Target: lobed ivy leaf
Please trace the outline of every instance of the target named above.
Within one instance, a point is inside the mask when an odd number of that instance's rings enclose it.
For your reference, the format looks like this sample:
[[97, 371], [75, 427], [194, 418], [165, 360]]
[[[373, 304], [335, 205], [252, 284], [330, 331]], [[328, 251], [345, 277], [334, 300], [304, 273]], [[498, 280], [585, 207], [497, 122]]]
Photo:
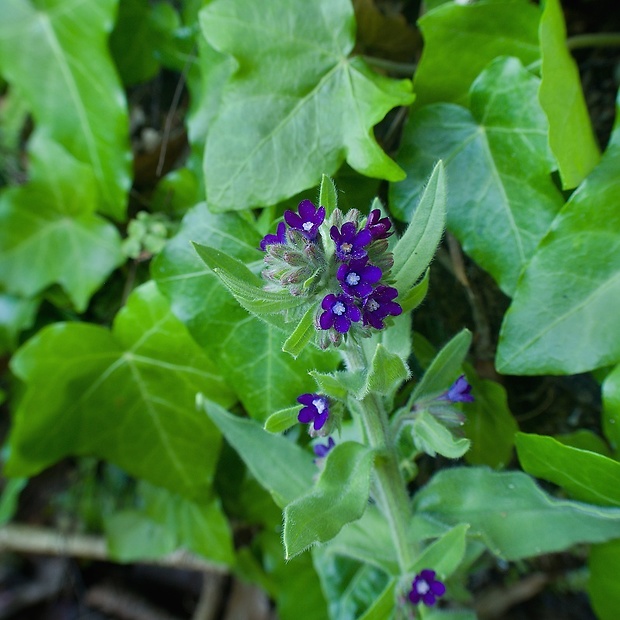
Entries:
[[483, 69], [498, 56], [514, 56], [527, 65], [539, 59], [538, 27], [540, 18], [540, 9], [526, 0], [486, 1], [463, 5], [450, 2], [427, 13], [418, 22], [424, 38], [424, 50], [415, 75], [414, 86], [417, 107], [440, 101], [464, 103], [471, 85]]
[[44, 3], [19, 0], [4, 0], [0, 5], [0, 73], [27, 101], [36, 123], [50, 138], [64, 147], [74, 158], [93, 169], [98, 191], [98, 210], [119, 220], [125, 219], [126, 195], [130, 185], [130, 156], [127, 139], [128, 121], [125, 97], [107, 48], [107, 36], [112, 28], [118, 0], [101, 0], [97, 2], [72, 2], [69, 6], [65, 0], [48, 0]]
[[117, 464], [131, 474], [191, 498], [199, 497], [209, 489], [219, 452], [219, 434], [210, 421], [195, 409], [195, 393], [202, 391], [224, 404], [231, 404], [233, 396], [222, 380], [216, 367], [192, 340], [182, 324], [171, 314], [168, 303], [151, 282], [135, 290], [115, 320], [112, 330], [85, 323], [58, 323], [45, 328], [23, 346], [12, 359], [11, 369], [26, 384], [27, 390], [17, 409], [9, 439], [10, 453], [5, 470], [9, 476], [31, 475], [67, 455], [93, 455]]
[[566, 44], [566, 29], [559, 0], [544, 0], [539, 30], [541, 51], [541, 80], [539, 98], [549, 122], [549, 143], [557, 160], [563, 188], [575, 188], [587, 176], [599, 161], [600, 155], [593, 131], [581, 84], [578, 67]]
[[470, 524], [470, 535], [479, 537], [494, 555], [509, 560], [513, 560], [567, 549], [578, 543], [591, 542], [603, 542], [620, 537], [620, 509], [601, 507], [573, 501], [553, 499], [541, 490], [528, 475], [520, 472], [495, 472], [485, 468], [468, 467], [442, 470], [414, 497], [414, 512], [420, 517], [433, 523], [435, 528], [439, 523], [452, 526], [464, 523]]
[[79, 312], [84, 311], [92, 294], [100, 287], [112, 270], [124, 261], [119, 234], [113, 226], [94, 213], [97, 205], [96, 180], [90, 167], [78, 161], [60, 145], [38, 132], [30, 141], [30, 181], [23, 185], [5, 190], [0, 196], [0, 282], [8, 292], [30, 298], [55, 283], [60, 284]]
[[337, 445], [327, 456], [324, 467], [315, 486], [286, 506], [284, 510], [284, 527], [283, 538], [287, 558], [292, 558], [312, 545], [329, 541], [341, 530], [344, 525], [361, 517], [366, 509], [369, 498], [371, 473], [374, 454], [367, 446], [353, 442], [345, 442]]
[[620, 170], [620, 98], [616, 103], [617, 115], [616, 124], [607, 150], [600, 163], [573, 194], [540, 244], [519, 282], [512, 304], [505, 315], [500, 334], [496, 363], [498, 371], [507, 374], [573, 374], [620, 362], [620, 338], [617, 315], [609, 309], [620, 306], [620, 208], [620, 186], [617, 181]]
[[438, 104], [426, 107], [411, 116], [404, 133], [398, 160], [409, 175], [405, 181], [391, 186], [390, 200], [395, 214], [402, 219], [409, 219], [425, 180], [438, 159], [442, 159], [446, 167], [448, 229], [455, 234], [467, 252], [492, 275], [506, 293], [513, 294], [520, 273], [529, 260], [563, 203], [562, 195], [552, 182], [550, 174], [555, 165], [547, 144], [547, 119], [536, 99], [540, 81], [523, 68], [518, 60], [513, 58], [499, 58], [492, 62], [474, 82], [470, 91], [470, 109], [452, 104]]
[[[224, 90], [220, 111], [209, 131], [204, 161], [207, 195], [210, 206], [218, 211], [245, 209], [251, 206], [270, 206], [320, 182], [322, 173], [333, 174], [345, 160], [356, 170], [364, 175], [393, 180], [403, 178], [403, 171], [380, 149], [371, 130], [394, 106], [410, 104], [413, 100], [410, 80], [397, 81], [374, 73], [360, 57], [348, 57], [355, 43], [355, 25], [353, 9], [348, 0], [309, 0], [299, 12], [286, 0], [278, 0], [259, 6], [249, 0], [216, 0], [201, 10], [200, 19], [204, 37], [216, 50], [234, 57], [238, 67]], [[241, 126], [245, 129], [231, 136], [230, 128]]]
[[236, 393], [250, 415], [262, 421], [274, 412], [292, 405], [300, 394], [314, 390], [314, 383], [306, 373], [313, 367], [321, 371], [329, 371], [335, 368], [338, 362], [337, 356], [308, 347], [295, 359], [281, 350], [286, 337], [281, 328], [280, 316], [273, 315], [280, 326], [266, 323], [248, 314], [205, 265], [192, 247], [191, 242], [207, 245], [229, 255], [254, 270], [262, 264], [262, 254], [257, 250], [261, 237], [252, 225], [237, 214], [212, 214], [204, 203], [188, 211], [176, 236], [168, 242], [164, 250], [153, 262], [152, 273], [160, 289], [170, 298], [172, 310], [184, 323], [194, 338], [208, 353]]

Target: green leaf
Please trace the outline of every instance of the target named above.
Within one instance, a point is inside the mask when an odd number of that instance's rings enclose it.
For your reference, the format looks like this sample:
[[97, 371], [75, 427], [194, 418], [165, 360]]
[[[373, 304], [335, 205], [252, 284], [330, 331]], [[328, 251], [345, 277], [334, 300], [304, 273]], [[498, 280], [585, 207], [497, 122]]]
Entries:
[[520, 273], [529, 260], [565, 201], [549, 175], [555, 166], [547, 141], [547, 119], [537, 100], [539, 80], [524, 69], [518, 60], [513, 58], [497, 58], [485, 69], [471, 86], [469, 108], [444, 103], [426, 107], [411, 115], [404, 132], [398, 160], [409, 175], [405, 181], [391, 186], [390, 202], [396, 215], [403, 219], [409, 219], [423, 183], [438, 159], [444, 160], [447, 179], [447, 224], [471, 257], [494, 277], [504, 292], [513, 294]]
[[416, 95], [416, 107], [439, 101], [464, 103], [471, 84], [487, 64], [499, 56], [515, 56], [527, 65], [539, 59], [538, 26], [540, 15], [539, 8], [525, 0], [506, 2], [479, 2], [465, 6], [450, 2], [426, 14], [418, 22], [424, 38], [424, 50], [415, 75], [414, 88]]
[[587, 429], [579, 429], [571, 433], [556, 435], [553, 437], [562, 444], [570, 447], [597, 453], [604, 456], [608, 457], [612, 456], [609, 446], [599, 435]]
[[445, 225], [445, 206], [446, 196], [445, 177], [443, 165], [440, 160], [435, 166], [422, 195], [407, 229], [394, 248], [394, 265], [392, 271], [392, 276], [400, 293], [405, 294], [411, 289], [428, 267], [435, 253], [444, 231]]
[[176, 548], [176, 538], [173, 532], [163, 525], [155, 522], [139, 510], [121, 510], [111, 514], [104, 520], [104, 526], [110, 558], [117, 562], [128, 563], [146, 559], [157, 558], [172, 553]]
[[466, 548], [466, 538], [469, 528], [469, 524], [460, 524], [451, 529], [427, 547], [419, 554], [410, 570], [412, 572], [417, 572], [426, 568], [430, 567], [437, 572], [442, 579], [446, 579], [454, 573], [464, 559]]
[[264, 427], [265, 430], [271, 433], [280, 433], [286, 431], [297, 423], [297, 417], [301, 407], [297, 405], [276, 412], [269, 416], [265, 422]]
[[430, 280], [430, 269], [427, 269], [421, 281], [412, 288], [401, 298], [399, 298], [399, 302], [403, 310], [403, 314], [415, 310], [424, 300], [428, 291]]
[[600, 154], [593, 132], [581, 85], [580, 77], [577, 65], [566, 44], [566, 29], [559, 0], [545, 0], [539, 30], [542, 61], [541, 73], [542, 77], [539, 94], [540, 101], [549, 121], [549, 143], [558, 163], [563, 189], [573, 188], [580, 184], [600, 160]]
[[234, 562], [234, 554], [231, 531], [227, 520], [220, 507], [218, 500], [201, 498], [197, 501], [191, 501], [186, 498], [170, 492], [165, 489], [141, 482], [139, 488], [139, 493], [144, 503], [144, 512], [153, 521], [165, 527], [166, 531], [175, 535], [177, 548], [182, 547], [200, 555], [217, 564], [231, 566]]
[[203, 203], [187, 212], [178, 234], [168, 242], [162, 253], [154, 260], [152, 271], [160, 289], [170, 298], [173, 312], [182, 320], [196, 341], [203, 347], [231, 385], [251, 416], [263, 421], [274, 412], [291, 406], [299, 395], [314, 390], [314, 383], [308, 375], [310, 368], [325, 372], [335, 369], [340, 358], [333, 352], [322, 352], [308, 346], [296, 360], [281, 350], [286, 336], [279, 328], [249, 315], [227, 291], [197, 255], [190, 242], [194, 241], [221, 251], [254, 269], [261, 257], [257, 250], [261, 237], [254, 227], [237, 214], [212, 214]]
[[219, 453], [219, 433], [206, 417], [195, 409], [195, 394], [201, 391], [225, 404], [231, 404], [232, 397], [214, 365], [192, 340], [183, 326], [171, 313], [166, 300], [151, 282], [135, 290], [115, 320], [112, 331], [85, 323], [58, 323], [43, 329], [17, 352], [11, 363], [12, 371], [27, 384], [27, 390], [17, 409], [9, 441], [11, 448], [7, 469], [8, 475], [30, 475], [68, 455], [93, 455], [117, 464], [131, 474], [190, 497], [198, 497], [208, 491]]
[[328, 396], [345, 402], [350, 391], [359, 392], [363, 392], [363, 377], [358, 373], [346, 371], [337, 371], [330, 374], [314, 371], [310, 371], [310, 374], [316, 382], [319, 392]]
[[383, 395], [387, 395], [395, 392], [402, 383], [409, 377], [410, 373], [409, 369], [405, 362], [397, 355], [388, 351], [382, 344], [378, 344], [375, 351], [366, 379], [365, 385], [363, 389], [364, 393], [375, 392]]
[[17, 88], [28, 102], [36, 124], [42, 128], [47, 136], [64, 147], [76, 159], [91, 168], [96, 180], [99, 197], [98, 210], [120, 220], [125, 216], [127, 191], [130, 185], [130, 157], [128, 145], [128, 122], [125, 98], [107, 48], [107, 34], [111, 31], [117, 0], [75, 3], [68, 11], [65, 0], [50, 0], [34, 3], [21, 0], [5, 0], [0, 7], [0, 72], [13, 87]]
[[609, 374], [605, 379], [602, 386], [603, 411], [602, 418], [602, 423], [604, 434], [609, 441], [616, 457], [620, 454], [620, 365], [618, 365]]
[[310, 454], [286, 438], [268, 433], [255, 421], [234, 416], [215, 403], [204, 400], [202, 407], [236, 451], [260, 484], [271, 493], [275, 501], [280, 507], [284, 507], [312, 486], [312, 480], [316, 470]]
[[512, 457], [515, 433], [519, 430], [508, 406], [506, 391], [502, 385], [493, 381], [481, 379], [473, 370], [466, 365], [467, 371], [467, 379], [471, 386], [475, 402], [467, 404], [464, 429], [466, 435], [471, 441], [471, 447], [465, 456], [467, 463], [475, 465], [486, 465], [496, 468], [502, 468], [509, 464]]
[[4, 525], [12, 519], [18, 507], [19, 495], [28, 483], [28, 478], [11, 478], [5, 480], [3, 488], [0, 497], [0, 526]]
[[119, 234], [114, 227], [93, 213], [96, 206], [96, 192], [93, 174], [89, 167], [77, 161], [64, 148], [37, 133], [30, 142], [31, 180], [27, 184], [4, 191], [0, 196], [0, 281], [9, 292], [26, 297], [35, 295], [56, 282], [61, 285], [79, 312], [84, 311], [91, 296], [101, 285], [112, 270], [123, 261]]
[[588, 566], [590, 572], [587, 589], [592, 606], [599, 620], [616, 620], [617, 614], [620, 607], [620, 592], [617, 586], [617, 576], [620, 569], [620, 540], [614, 540], [606, 543], [592, 546], [589, 553]]
[[413, 440], [417, 448], [433, 457], [438, 453], [445, 457], [454, 459], [462, 457], [470, 447], [470, 441], [465, 438], [456, 438], [449, 429], [440, 422], [429, 412], [422, 410], [417, 413], [414, 421], [411, 425], [411, 431]]
[[317, 312], [315, 305], [310, 305], [298, 325], [285, 342], [282, 347], [283, 351], [290, 354], [295, 358], [297, 358], [316, 333], [315, 319]]
[[323, 174], [321, 180], [319, 195], [319, 205], [325, 207], [326, 213], [325, 220], [328, 220], [331, 215], [338, 205], [338, 199], [336, 187], [333, 180], [327, 175]]
[[521, 465], [526, 472], [532, 475], [563, 487], [574, 499], [599, 505], [620, 507], [620, 490], [617, 485], [620, 474], [620, 463], [600, 454], [567, 446], [550, 437], [532, 434], [518, 433], [516, 437], [516, 447]]
[[395, 602], [395, 591], [397, 580], [391, 580], [380, 595], [375, 600], [363, 615], [359, 617], [359, 620], [384, 620], [387, 618], [391, 618], [394, 610]]
[[[332, 175], [345, 160], [356, 170], [364, 175], [393, 180], [403, 178], [403, 171], [379, 148], [371, 129], [395, 106], [410, 104], [413, 99], [410, 80], [396, 81], [373, 72], [360, 57], [348, 57], [355, 43], [355, 25], [353, 9], [348, 0], [314, 0], [304, 3], [303, 10], [285, 0], [277, 0], [259, 8], [249, 0], [215, 0], [200, 12], [201, 24], [206, 40], [218, 51], [234, 56], [238, 67], [224, 90], [221, 110], [209, 131], [204, 163], [208, 202], [218, 211], [272, 205], [318, 183], [322, 174]], [[230, 139], [230, 127], [244, 127], [243, 132], [236, 132], [234, 141]]]
[[463, 329], [446, 344], [435, 357], [412, 393], [409, 399], [410, 405], [417, 400], [429, 397], [433, 397], [445, 390], [454, 382], [459, 375], [462, 365], [471, 343], [472, 335], [469, 330]]
[[[541, 243], [519, 282], [512, 304], [505, 316], [501, 329], [496, 362], [498, 371], [505, 374], [571, 374], [583, 372], [620, 361], [620, 340], [617, 318], [610, 308], [620, 307], [620, 208], [620, 185], [617, 180], [620, 169], [620, 124], [617, 120], [608, 149], [601, 162], [573, 194]], [[620, 110], [620, 98], [616, 106]]]
[[315, 486], [308, 492], [285, 507], [284, 512], [284, 532], [283, 536], [287, 559], [293, 557], [314, 544], [328, 541], [338, 534], [344, 525], [361, 517], [368, 503], [370, 487], [370, 477], [374, 453], [363, 445], [353, 442], [346, 442], [337, 445], [327, 456], [324, 468]]
[[496, 472], [483, 468], [468, 467], [442, 470], [414, 497], [414, 509], [418, 516], [435, 524], [440, 523], [453, 526], [463, 523], [470, 523], [470, 535], [480, 537], [492, 553], [508, 561], [567, 549], [577, 543], [606, 541], [620, 536], [620, 509], [594, 506], [573, 501], [553, 499], [538, 488], [530, 477], [520, 472]]
[[[0, 354], [7, 352], [13, 352], [18, 346], [18, 337], [21, 332], [29, 328], [33, 325], [39, 304], [41, 300], [35, 299], [26, 299], [13, 295], [0, 292]], [[0, 206], [2, 201], [0, 197]]]

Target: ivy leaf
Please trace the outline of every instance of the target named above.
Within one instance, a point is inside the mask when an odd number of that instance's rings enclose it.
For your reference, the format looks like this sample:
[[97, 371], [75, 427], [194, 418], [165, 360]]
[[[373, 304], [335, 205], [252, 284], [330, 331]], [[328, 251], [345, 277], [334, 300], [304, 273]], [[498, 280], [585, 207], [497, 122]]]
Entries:
[[177, 236], [170, 240], [161, 254], [155, 259], [152, 270], [159, 287], [171, 300], [173, 312], [183, 321], [196, 341], [207, 351], [236, 393], [251, 416], [262, 421], [274, 412], [292, 405], [300, 394], [313, 391], [315, 386], [307, 373], [312, 367], [322, 371], [329, 371], [335, 368], [338, 362], [337, 356], [308, 347], [295, 359], [281, 350], [287, 337], [279, 326], [266, 323], [248, 314], [205, 265], [193, 249], [190, 242], [195, 242], [223, 252], [255, 271], [262, 265], [262, 254], [258, 249], [261, 237], [251, 224], [237, 214], [214, 214], [202, 203], [187, 212]]
[[[541, 243], [519, 282], [512, 304], [505, 316], [501, 330], [496, 362], [498, 371], [507, 374], [575, 374], [620, 361], [620, 338], [617, 314], [609, 309], [620, 307], [620, 208], [620, 186], [617, 181], [620, 170], [620, 123], [617, 116], [616, 124], [607, 150], [601, 162], [573, 194]], [[620, 108], [620, 97], [617, 102], [617, 113]]]
[[551, 148], [558, 162], [563, 188], [573, 188], [579, 185], [600, 159], [600, 153], [596, 143], [584, 97], [577, 65], [566, 44], [566, 29], [559, 0], [545, 0], [540, 25], [540, 40], [542, 61], [541, 70], [540, 101], [549, 121], [549, 140]]
[[30, 141], [30, 181], [24, 185], [5, 190], [0, 196], [0, 281], [9, 292], [26, 297], [32, 297], [54, 283], [61, 285], [79, 312], [84, 311], [91, 296], [101, 285], [112, 270], [123, 262], [120, 237], [115, 227], [94, 214], [97, 200], [96, 182], [90, 167], [79, 162], [58, 144], [38, 133]]
[[424, 38], [424, 51], [415, 75], [414, 86], [417, 107], [440, 101], [461, 103], [465, 101], [471, 84], [487, 64], [499, 56], [514, 56], [527, 65], [539, 59], [538, 27], [541, 10], [527, 0], [506, 0], [490, 2], [481, 2], [465, 6], [451, 2], [427, 13], [418, 22]]
[[555, 499], [544, 493], [529, 476], [520, 472], [494, 472], [485, 468], [466, 467], [442, 470], [414, 497], [414, 511], [418, 517], [436, 524], [440, 523], [453, 526], [469, 522], [471, 535], [480, 537], [492, 553], [507, 560], [513, 560], [563, 550], [581, 542], [602, 542], [620, 537], [620, 509], [600, 507], [572, 501]]
[[219, 452], [219, 433], [205, 415], [195, 410], [195, 394], [203, 391], [226, 405], [232, 402], [231, 392], [224, 385], [215, 366], [191, 339], [182, 324], [171, 314], [168, 303], [151, 282], [133, 292], [124, 308], [117, 316], [112, 330], [85, 323], [58, 323], [43, 329], [17, 352], [10, 367], [27, 385], [27, 390], [18, 407], [9, 440], [11, 450], [6, 472], [12, 476], [33, 474], [67, 455], [93, 455], [117, 464], [131, 474], [190, 497], [198, 497], [208, 490]]
[[521, 66], [515, 58], [499, 58], [491, 63], [472, 85], [470, 93], [470, 109], [451, 104], [439, 104], [425, 107], [411, 117], [405, 130], [398, 160], [408, 174], [406, 181], [391, 186], [391, 203], [396, 214], [403, 219], [409, 219], [428, 175], [437, 160], [442, 159], [446, 167], [448, 227], [460, 240], [466, 252], [491, 274], [506, 293], [513, 294], [520, 273], [565, 201], [549, 176], [555, 165], [547, 144], [547, 120], [537, 100], [539, 81]]
[[130, 158], [127, 140], [128, 122], [125, 98], [107, 48], [107, 36], [113, 25], [117, 0], [74, 3], [68, 11], [64, 0], [49, 0], [44, 3], [25, 2], [21, 0], [4, 0], [0, 6], [0, 72], [27, 100], [37, 125], [41, 126], [49, 137], [63, 146], [79, 161], [89, 166], [94, 173], [100, 198], [98, 210], [119, 220], [124, 218], [126, 207], [126, 194], [130, 184]]
[[[363, 175], [394, 180], [403, 178], [403, 172], [381, 149], [373, 137], [372, 128], [394, 106], [410, 104], [413, 100], [410, 80], [397, 81], [375, 74], [360, 57], [348, 57], [355, 43], [355, 24], [352, 6], [348, 0], [309, 0], [300, 12], [286, 0], [276, 0], [260, 7], [250, 0], [216, 0], [200, 11], [201, 25], [207, 41], [219, 52], [233, 55], [238, 67], [225, 89], [219, 114], [209, 131], [204, 162], [208, 202], [217, 211], [272, 205], [318, 183], [323, 173], [332, 175], [345, 160]], [[231, 140], [231, 128], [243, 127]]]

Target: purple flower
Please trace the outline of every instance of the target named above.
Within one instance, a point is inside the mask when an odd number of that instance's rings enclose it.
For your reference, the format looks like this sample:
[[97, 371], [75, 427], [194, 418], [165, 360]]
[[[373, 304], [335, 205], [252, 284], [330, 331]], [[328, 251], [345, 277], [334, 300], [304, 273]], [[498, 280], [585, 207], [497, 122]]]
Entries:
[[397, 289], [383, 285], [379, 285], [369, 296], [364, 299], [362, 308], [363, 322], [364, 325], [370, 325], [376, 329], [384, 329], [384, 320], [388, 315], [395, 316], [402, 314], [402, 309], [400, 305], [393, 301], [398, 295]]
[[427, 569], [423, 569], [420, 573], [416, 575], [412, 583], [412, 588], [408, 595], [409, 600], [414, 604], [422, 602], [428, 606], [432, 606], [436, 603], [436, 599], [442, 596], [446, 590], [445, 585], [439, 580], [435, 578], [435, 571]]
[[380, 280], [382, 276], [382, 272], [380, 268], [367, 263], [367, 258], [359, 260], [353, 260], [347, 264], [345, 263], [340, 266], [337, 272], [337, 278], [340, 282], [345, 293], [361, 298], [367, 297], [373, 290], [372, 285]]
[[298, 397], [297, 400], [300, 404], [305, 405], [300, 411], [298, 415], [298, 421], [302, 423], [313, 423], [315, 432], [319, 430], [324, 426], [328, 419], [329, 415], [329, 405], [327, 397], [312, 393], [306, 393]]
[[447, 400], [453, 403], [462, 402], [474, 402], [474, 397], [470, 394], [472, 387], [468, 382], [464, 375], [461, 375], [443, 395], [438, 398], [438, 400]]
[[291, 228], [299, 231], [305, 237], [309, 240], [314, 240], [317, 235], [319, 227], [323, 222], [325, 218], [325, 207], [316, 208], [310, 200], [303, 200], [298, 207], [299, 214], [288, 209], [284, 214], [284, 218], [286, 222]]
[[265, 252], [267, 245], [278, 244], [286, 244], [286, 226], [284, 222], [280, 222], [277, 227], [276, 234], [268, 234], [261, 240], [260, 245], [260, 249]]
[[353, 222], [345, 222], [339, 231], [336, 226], [332, 226], [330, 230], [330, 235], [334, 242], [336, 247], [336, 257], [341, 261], [347, 261], [365, 258], [367, 254], [363, 248], [372, 241], [372, 234], [370, 230], [364, 229], [358, 232], [356, 226]]
[[329, 437], [326, 445], [318, 443], [313, 446], [313, 450], [317, 458], [322, 458], [326, 457], [329, 452], [335, 447], [335, 442], [333, 438]]
[[387, 232], [391, 227], [391, 222], [387, 217], [381, 218], [381, 211], [378, 209], [374, 209], [370, 213], [367, 219], [366, 228], [371, 234], [373, 240], [383, 239], [387, 238], [393, 234], [393, 232]]
[[332, 294], [328, 294], [322, 301], [321, 306], [324, 311], [319, 318], [319, 324], [322, 330], [327, 330], [333, 327], [340, 333], [345, 333], [349, 330], [351, 323], [360, 321], [361, 317], [361, 310], [355, 305], [353, 297], [343, 294], [336, 295]]

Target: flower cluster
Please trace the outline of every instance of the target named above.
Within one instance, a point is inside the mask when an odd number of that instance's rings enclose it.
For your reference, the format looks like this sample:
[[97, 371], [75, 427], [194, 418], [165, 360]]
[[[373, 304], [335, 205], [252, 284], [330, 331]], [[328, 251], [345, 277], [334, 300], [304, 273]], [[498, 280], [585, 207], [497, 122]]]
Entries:
[[[327, 333], [327, 337], [321, 338], [321, 346], [327, 346], [331, 342], [339, 344], [343, 335], [349, 332], [354, 324], [360, 324], [362, 335], [370, 328], [380, 330], [385, 327], [385, 319], [402, 313], [402, 307], [395, 301], [399, 291], [385, 283], [394, 260], [388, 249], [388, 239], [392, 233], [390, 219], [382, 217], [379, 209], [373, 209], [365, 221], [359, 222], [360, 214], [356, 209], [344, 214], [336, 208], [327, 223], [325, 207], [317, 207], [307, 199], [299, 204], [297, 213], [287, 210], [275, 234], [266, 234], [259, 246], [266, 254], [263, 275], [268, 281], [267, 290], [288, 290], [294, 295], [317, 296], [321, 303], [316, 324], [317, 329]], [[323, 239], [321, 232], [329, 230], [329, 239]]]

